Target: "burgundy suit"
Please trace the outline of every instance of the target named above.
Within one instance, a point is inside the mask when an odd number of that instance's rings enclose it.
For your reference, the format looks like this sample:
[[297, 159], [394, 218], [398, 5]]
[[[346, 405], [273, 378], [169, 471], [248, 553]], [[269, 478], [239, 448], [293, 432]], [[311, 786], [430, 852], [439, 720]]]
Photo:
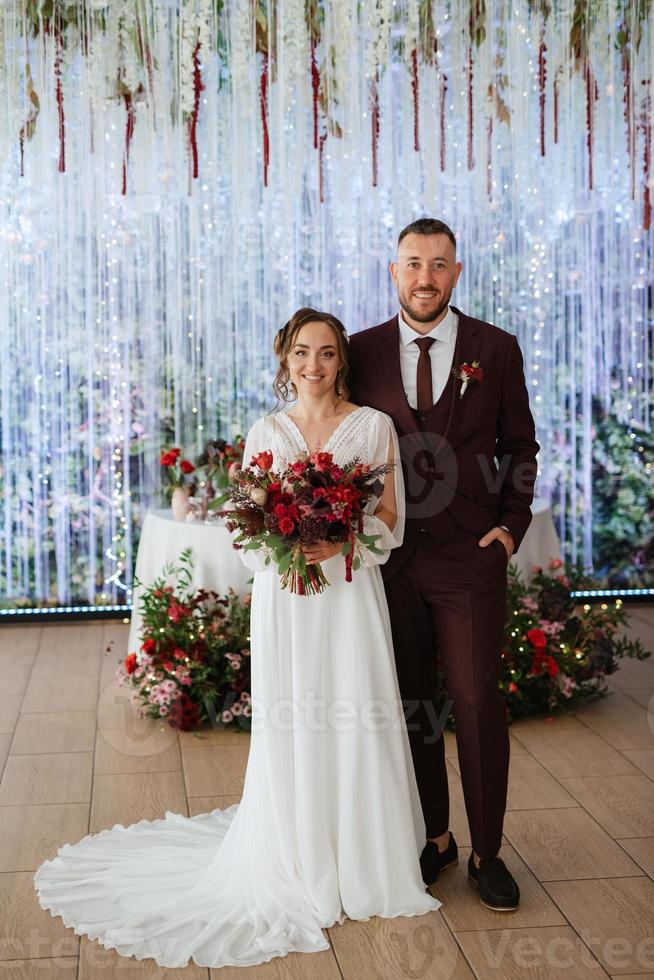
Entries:
[[435, 712], [437, 654], [445, 675], [448, 696], [453, 700], [460, 769], [473, 847], [480, 857], [492, 857], [500, 850], [508, 773], [509, 745], [505, 703], [498, 688], [506, 599], [506, 550], [498, 540], [482, 550], [477, 541], [496, 524], [509, 527], [517, 549], [530, 522], [538, 447], [524, 376], [521, 352], [515, 337], [490, 324], [468, 317], [452, 306], [459, 319], [453, 367], [478, 360], [485, 374], [482, 381], [471, 381], [461, 398], [462, 382], [451, 374], [439, 401], [425, 414], [413, 410], [406, 399], [400, 367], [398, 317], [350, 336], [350, 399], [385, 412], [393, 419], [399, 438], [407, 501], [405, 540], [382, 568], [391, 619], [398, 676], [428, 837], [441, 836], [449, 827], [449, 802], [443, 740]]

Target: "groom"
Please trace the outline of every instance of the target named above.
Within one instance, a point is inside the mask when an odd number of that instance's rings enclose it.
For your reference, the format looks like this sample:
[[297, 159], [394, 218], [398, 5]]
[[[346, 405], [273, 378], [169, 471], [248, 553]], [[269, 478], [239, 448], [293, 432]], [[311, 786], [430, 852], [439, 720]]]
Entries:
[[420, 861], [425, 883], [435, 883], [439, 872], [457, 861], [457, 846], [449, 829], [449, 797], [442, 731], [434, 729], [437, 655], [440, 660], [455, 717], [459, 764], [472, 843], [468, 872], [486, 906], [501, 911], [517, 909], [520, 889], [499, 855], [508, 779], [509, 742], [505, 703], [498, 686], [505, 617], [507, 564], [529, 527], [538, 450], [519, 346], [514, 336], [448, 305], [461, 271], [453, 231], [441, 221], [424, 218], [409, 224], [399, 235], [397, 259], [389, 268], [398, 295], [400, 312], [384, 323], [350, 336], [350, 390], [353, 401], [383, 411], [393, 419], [399, 437], [406, 490], [406, 526], [404, 542], [382, 568], [391, 619], [398, 676], [428, 839]]

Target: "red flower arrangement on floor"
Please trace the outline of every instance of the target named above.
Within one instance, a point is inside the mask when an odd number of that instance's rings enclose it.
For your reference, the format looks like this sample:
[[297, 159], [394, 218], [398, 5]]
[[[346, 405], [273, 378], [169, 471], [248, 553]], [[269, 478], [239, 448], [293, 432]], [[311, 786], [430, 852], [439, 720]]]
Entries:
[[352, 580], [352, 571], [360, 567], [361, 555], [357, 548], [379, 552], [375, 545], [380, 536], [363, 534], [364, 508], [370, 499], [381, 496], [383, 488], [381, 477], [392, 469], [391, 463], [372, 467], [355, 459], [343, 467], [336, 465], [330, 452], [303, 453], [280, 473], [273, 470], [273, 453], [264, 451], [252, 457], [249, 467], [242, 469], [230, 494], [232, 507], [221, 512], [227, 518], [226, 527], [230, 532], [239, 531], [233, 547], [248, 550], [265, 550], [267, 563], [275, 561], [281, 577], [281, 586], [298, 595], [312, 595], [322, 592], [329, 584], [320, 564], [307, 564], [301, 546], [324, 541], [342, 544], [347, 582]]
[[[500, 689], [506, 700], [509, 719], [538, 715], [548, 715], [607, 694], [606, 676], [618, 670], [621, 657], [644, 659], [651, 655], [638, 640], [629, 640], [621, 629], [627, 622], [627, 613], [620, 599], [599, 603], [578, 605], [570, 593], [592, 588], [592, 581], [582, 573], [556, 559], [550, 562], [549, 569], [533, 568], [533, 580], [527, 586], [513, 566], [509, 567], [506, 622], [500, 673]], [[455, 727], [454, 715], [448, 717], [448, 727]], [[446, 686], [441, 674], [441, 690]]]
[[[140, 595], [140, 612], [142, 623], [141, 647], [137, 652], [130, 652], [118, 668], [117, 675], [121, 683], [132, 687], [141, 717], [162, 718], [179, 730], [198, 728], [203, 722], [232, 724], [249, 730], [251, 715], [249, 648], [249, 595], [242, 600], [232, 591], [225, 598], [212, 591], [191, 588], [191, 570], [193, 566], [190, 548], [181, 553], [179, 564], [166, 566], [161, 577]], [[171, 576], [177, 576], [176, 586], [168, 584]]]

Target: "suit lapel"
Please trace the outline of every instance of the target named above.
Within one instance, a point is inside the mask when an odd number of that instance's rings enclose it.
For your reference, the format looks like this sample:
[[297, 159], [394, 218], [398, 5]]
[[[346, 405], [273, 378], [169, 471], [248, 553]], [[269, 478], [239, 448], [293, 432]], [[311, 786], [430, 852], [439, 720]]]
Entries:
[[[465, 363], [469, 364], [478, 359], [478, 355], [480, 340], [479, 332], [473, 319], [460, 312], [456, 307], [450, 307], [458, 317], [457, 337], [453, 361], [453, 370], [458, 374], [460, 366]], [[443, 437], [450, 440], [455, 429], [456, 420], [460, 411], [462, 399], [461, 394], [462, 381], [456, 376], [453, 388], [453, 398], [448, 421]]]
[[393, 402], [401, 429], [406, 432], [419, 431], [414, 413], [407, 400], [401, 373], [400, 358], [400, 340], [398, 316], [397, 315], [384, 325], [382, 333], [382, 342], [379, 346], [380, 362], [388, 387], [388, 391], [392, 393]]

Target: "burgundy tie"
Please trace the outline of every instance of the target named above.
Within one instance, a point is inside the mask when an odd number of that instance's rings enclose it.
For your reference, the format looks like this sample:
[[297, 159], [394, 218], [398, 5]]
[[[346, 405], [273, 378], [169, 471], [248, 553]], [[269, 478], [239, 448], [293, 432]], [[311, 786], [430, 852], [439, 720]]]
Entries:
[[424, 413], [430, 410], [433, 405], [433, 396], [431, 362], [429, 349], [434, 342], [434, 338], [423, 337], [413, 342], [418, 345], [420, 351], [417, 368], [417, 409], [419, 413]]

